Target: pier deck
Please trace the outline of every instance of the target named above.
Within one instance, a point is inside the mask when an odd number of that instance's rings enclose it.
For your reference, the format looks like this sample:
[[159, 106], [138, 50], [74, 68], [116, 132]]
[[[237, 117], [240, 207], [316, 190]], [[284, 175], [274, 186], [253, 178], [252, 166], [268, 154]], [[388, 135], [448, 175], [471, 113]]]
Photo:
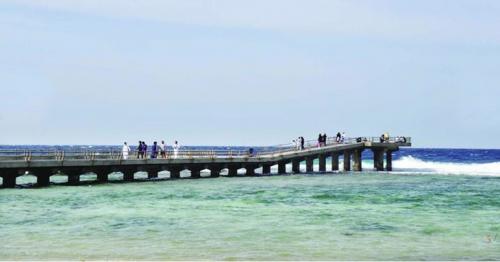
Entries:
[[[148, 172], [148, 178], [157, 178], [159, 172], [168, 171], [171, 179], [180, 178], [180, 172], [184, 170], [192, 171], [190, 178], [201, 178], [200, 171], [205, 170], [210, 170], [210, 177], [219, 177], [222, 170], [227, 169], [227, 176], [238, 176], [238, 169], [245, 169], [245, 176], [251, 176], [256, 175], [256, 169], [262, 168], [259, 174], [264, 175], [271, 174], [271, 166], [277, 166], [277, 174], [287, 174], [286, 165], [292, 163], [292, 173], [300, 173], [300, 163], [305, 160], [306, 172], [314, 172], [313, 161], [318, 159], [319, 165], [318, 172], [339, 171], [339, 157], [343, 156], [343, 171], [362, 171], [362, 152], [367, 149], [373, 151], [374, 167], [377, 171], [392, 171], [392, 152], [397, 151], [401, 147], [411, 146], [411, 138], [406, 137], [403, 142], [398, 139], [392, 138], [382, 143], [377, 138], [349, 139], [342, 143], [338, 143], [329, 137], [326, 145], [319, 147], [312, 141], [307, 141], [305, 149], [299, 150], [293, 145], [274, 146], [251, 153], [247, 151], [221, 150], [181, 150], [176, 158], [170, 150], [165, 158], [154, 158], [138, 159], [136, 152], [131, 152], [129, 159], [124, 159], [120, 151], [103, 152], [72, 152], [58, 151], [50, 152], [32, 151], [0, 152], [0, 175], [3, 181], [3, 187], [12, 188], [16, 186], [16, 178], [26, 174], [34, 175], [37, 179], [36, 185], [40, 187], [48, 186], [52, 175], [59, 174], [68, 175], [68, 184], [79, 184], [81, 174], [90, 173], [95, 173], [99, 182], [107, 182], [109, 173], [118, 172], [123, 173], [123, 181], [133, 181], [135, 172]], [[331, 161], [331, 170], [326, 170], [326, 160]]]

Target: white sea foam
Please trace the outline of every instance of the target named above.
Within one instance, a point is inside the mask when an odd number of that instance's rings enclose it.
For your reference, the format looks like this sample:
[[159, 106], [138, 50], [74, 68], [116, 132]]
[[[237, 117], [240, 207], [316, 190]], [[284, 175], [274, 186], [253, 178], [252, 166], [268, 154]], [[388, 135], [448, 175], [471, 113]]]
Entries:
[[[405, 156], [397, 160], [393, 160], [393, 173], [404, 174], [434, 174], [457, 175], [495, 176], [500, 176], [500, 162], [482, 163], [477, 164], [471, 163], [462, 163], [442, 162], [426, 161], [410, 156]], [[373, 164], [373, 160], [363, 160], [363, 171], [374, 171]], [[306, 167], [304, 162], [300, 166], [301, 172], [306, 172]], [[292, 167], [289, 163], [286, 168], [288, 172], [292, 172]], [[331, 166], [328, 160], [326, 166], [326, 170], [331, 170]], [[316, 172], [319, 168], [318, 163], [314, 163], [314, 169]], [[342, 158], [339, 161], [339, 166], [342, 170], [343, 163]], [[277, 173], [277, 166], [273, 166], [272, 171]]]
[[410, 156], [405, 156], [400, 159], [393, 161], [393, 170], [396, 172], [408, 172], [415, 173], [413, 172], [426, 173], [450, 174], [469, 175], [494, 176], [500, 176], [500, 162], [480, 163], [462, 163], [440, 162], [426, 161]]

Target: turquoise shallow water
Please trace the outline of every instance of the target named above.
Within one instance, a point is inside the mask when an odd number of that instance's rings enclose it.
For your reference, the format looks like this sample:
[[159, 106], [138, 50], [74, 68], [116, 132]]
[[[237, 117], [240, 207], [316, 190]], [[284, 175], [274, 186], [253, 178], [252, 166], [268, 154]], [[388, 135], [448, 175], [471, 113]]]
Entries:
[[163, 259], [268, 260], [330, 260], [334, 259], [431, 260], [462, 259], [469, 260], [500, 259], [500, 233], [500, 178], [467, 176], [371, 174], [357, 174], [303, 175], [242, 178], [226, 178], [107, 184], [86, 186], [54, 186], [38, 189], [0, 189], [0, 259]]

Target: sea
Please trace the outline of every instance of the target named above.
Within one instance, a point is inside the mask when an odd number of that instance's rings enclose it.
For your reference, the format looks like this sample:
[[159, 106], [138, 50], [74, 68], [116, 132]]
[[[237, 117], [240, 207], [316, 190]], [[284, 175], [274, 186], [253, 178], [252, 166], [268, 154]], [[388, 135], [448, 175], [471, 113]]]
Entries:
[[[372, 156], [369, 151], [364, 151], [363, 172], [318, 172], [284, 175], [170, 180], [163, 178], [148, 180], [146, 175], [138, 175], [138, 182], [122, 183], [119, 174], [112, 175], [110, 183], [103, 184], [93, 183], [94, 175], [87, 174], [81, 186], [66, 186], [64, 176], [52, 176], [51, 186], [44, 188], [32, 188], [33, 176], [18, 177], [18, 187], [14, 189], [0, 189], [0, 260], [304, 260], [500, 260], [500, 149], [445, 149], [411, 148], [394, 152], [393, 172], [374, 172]], [[0, 146], [0, 149], [23, 149], [27, 146]], [[60, 148], [72, 147], [107, 148], [96, 146], [60, 146]]]

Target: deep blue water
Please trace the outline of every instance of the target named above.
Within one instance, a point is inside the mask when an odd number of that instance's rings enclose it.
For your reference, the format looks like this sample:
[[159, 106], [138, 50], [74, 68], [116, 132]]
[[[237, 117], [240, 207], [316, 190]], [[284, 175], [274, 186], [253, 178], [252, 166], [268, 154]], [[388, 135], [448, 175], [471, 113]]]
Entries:
[[[394, 159], [399, 159], [404, 156], [411, 156], [419, 159], [425, 161], [439, 162], [460, 163], [483, 163], [500, 162], [500, 149], [454, 149], [432, 148], [401, 148], [400, 151], [394, 152]], [[366, 157], [370, 157], [370, 153], [366, 151]]]

